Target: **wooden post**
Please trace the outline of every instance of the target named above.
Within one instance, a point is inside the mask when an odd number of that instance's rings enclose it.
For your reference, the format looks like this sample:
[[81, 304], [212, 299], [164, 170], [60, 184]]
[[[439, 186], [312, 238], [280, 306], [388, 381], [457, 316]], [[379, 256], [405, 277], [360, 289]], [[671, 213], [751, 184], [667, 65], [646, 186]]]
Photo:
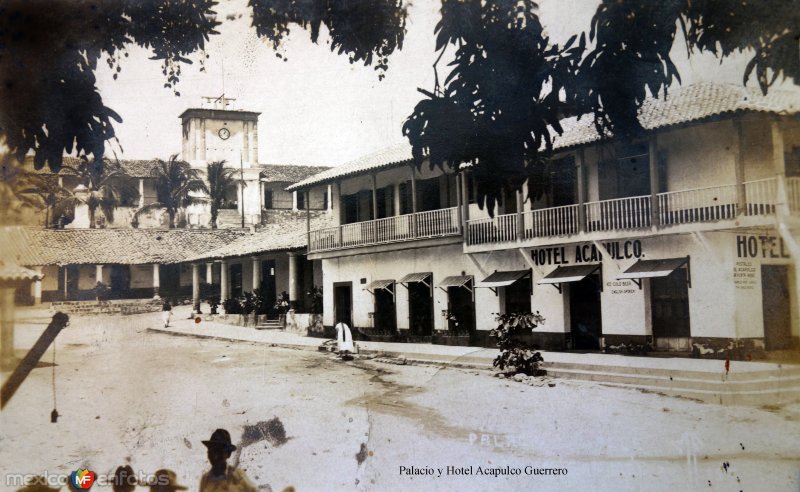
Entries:
[[153, 282], [152, 280], [153, 285], [154, 295], [155, 298], [159, 297], [160, 283], [160, 264], [153, 264]]
[[659, 179], [658, 152], [657, 134], [653, 133], [649, 139], [649, 160], [650, 182], [650, 225], [655, 226], [659, 224], [658, 217], [658, 197], [660, 180]]
[[524, 205], [523, 192], [522, 190], [516, 190], [516, 222], [517, 228], [516, 232], [517, 240], [520, 241], [524, 238], [524, 217], [522, 211]]
[[412, 205], [412, 233], [413, 237], [417, 237], [417, 196], [416, 187], [415, 168], [413, 162], [410, 166], [411, 172], [411, 183]]
[[587, 199], [586, 194], [586, 178], [585, 155], [584, 148], [579, 148], [576, 154], [576, 173], [578, 201], [578, 228], [579, 232], [586, 232], [586, 217], [585, 204]]
[[372, 172], [371, 176], [372, 194], [372, 219], [374, 220], [378, 219], [378, 212], [377, 193], [376, 174]]

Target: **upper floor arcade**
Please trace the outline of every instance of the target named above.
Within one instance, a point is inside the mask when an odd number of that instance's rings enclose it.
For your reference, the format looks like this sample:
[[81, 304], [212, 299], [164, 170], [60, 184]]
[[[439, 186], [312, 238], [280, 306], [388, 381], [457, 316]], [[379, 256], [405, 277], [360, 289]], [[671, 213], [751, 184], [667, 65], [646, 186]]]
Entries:
[[365, 248], [403, 248], [463, 241], [465, 253], [657, 234], [667, 234], [773, 225], [779, 214], [800, 211], [800, 123], [792, 115], [797, 113], [797, 101], [779, 93], [759, 97], [740, 87], [704, 84], [675, 91], [668, 100], [650, 100], [639, 117], [648, 132], [641, 140], [626, 142], [598, 138], [590, 118], [565, 121], [565, 132], [555, 142], [556, 152], [543, 179], [531, 180], [520, 190], [506, 190], [493, 217], [475, 203], [473, 178], [468, 170], [458, 174], [428, 168], [414, 169], [408, 145], [389, 149], [317, 175], [288, 188], [305, 192], [331, 186], [336, 225], [325, 229], [309, 231], [309, 253], [324, 257], [363, 253]]

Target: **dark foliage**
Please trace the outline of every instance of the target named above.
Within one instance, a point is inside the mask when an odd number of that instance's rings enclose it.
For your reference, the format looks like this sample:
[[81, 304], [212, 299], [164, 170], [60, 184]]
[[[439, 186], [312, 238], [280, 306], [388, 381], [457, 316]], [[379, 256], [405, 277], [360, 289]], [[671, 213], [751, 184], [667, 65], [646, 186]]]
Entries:
[[490, 333], [496, 337], [500, 353], [493, 362], [493, 366], [501, 370], [513, 368], [515, 373], [523, 373], [529, 375], [537, 375], [540, 363], [544, 361], [542, 356], [532, 344], [526, 341], [526, 336], [530, 335], [531, 331], [539, 325], [544, 323], [544, 318], [538, 312], [534, 313], [524, 313], [502, 314], [497, 316], [496, 321], [500, 324]]
[[176, 227], [175, 218], [179, 210], [183, 209], [189, 205], [201, 202], [202, 199], [192, 195], [198, 193], [208, 194], [209, 191], [198, 170], [191, 167], [189, 163], [178, 160], [177, 155], [172, 155], [168, 161], [157, 159], [157, 165], [151, 172], [151, 176], [156, 179], [156, 185], [157, 201], [143, 207], [136, 212], [136, 217], [150, 210], [163, 208], [167, 210], [169, 218], [169, 228]]
[[223, 307], [226, 314], [243, 314], [241, 305], [239, 299], [233, 298], [227, 298], [223, 303]]
[[745, 83], [754, 72], [763, 93], [779, 78], [790, 78], [800, 84], [800, 59], [797, 55], [800, 32], [800, 5], [797, 1], [769, 0], [762, 2], [738, 0], [674, 0], [655, 2], [636, 0], [603, 0], [593, 17], [586, 43], [586, 34], [576, 34], [563, 47], [550, 44], [539, 22], [536, 3], [531, 0], [443, 0], [436, 45], [441, 57], [450, 46], [456, 48], [452, 69], [441, 86], [436, 65], [433, 92], [420, 89], [424, 95], [402, 129], [412, 144], [417, 167], [428, 157], [432, 166], [453, 168], [464, 163], [471, 164], [476, 178], [478, 203], [492, 212], [503, 191], [519, 189], [526, 178], [532, 178], [534, 194], [542, 193], [546, 161], [550, 158], [552, 132], [560, 134], [559, 118], [571, 115], [591, 115], [600, 134], [626, 138], [639, 136], [643, 131], [636, 114], [648, 95], [664, 94], [680, 76], [669, 55], [679, 28], [683, 30], [688, 52], [711, 52], [722, 59], [734, 52], [752, 49], [755, 53], [743, 75]]

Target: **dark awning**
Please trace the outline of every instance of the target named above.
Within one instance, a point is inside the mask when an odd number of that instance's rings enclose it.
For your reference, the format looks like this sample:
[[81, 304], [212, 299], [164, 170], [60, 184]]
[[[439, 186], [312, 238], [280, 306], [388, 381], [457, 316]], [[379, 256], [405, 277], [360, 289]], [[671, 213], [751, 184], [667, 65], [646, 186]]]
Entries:
[[482, 281], [477, 283], [476, 287], [490, 288], [494, 289], [500, 287], [505, 287], [530, 274], [530, 270], [520, 270], [516, 271], [498, 271], [491, 274]]
[[463, 275], [461, 276], [451, 276], [447, 277], [438, 284], [438, 287], [442, 288], [455, 287], [462, 287], [472, 281], [473, 277], [469, 275]]
[[384, 280], [375, 280], [369, 283], [366, 288], [371, 291], [379, 289], [385, 289], [389, 287], [394, 283], [394, 279], [388, 279]]
[[677, 269], [688, 263], [688, 257], [681, 258], [662, 259], [652, 260], [639, 260], [616, 278], [623, 279], [634, 279], [658, 277], [664, 277], [669, 275]]
[[403, 283], [422, 282], [427, 284], [427, 281], [431, 274], [430, 272], [423, 272], [421, 273], [414, 273], [408, 274], [399, 280], [399, 283]]
[[568, 282], [577, 282], [582, 280], [599, 269], [602, 264], [596, 264], [575, 265], [563, 266], [559, 266], [536, 283], [540, 284], [558, 284]]

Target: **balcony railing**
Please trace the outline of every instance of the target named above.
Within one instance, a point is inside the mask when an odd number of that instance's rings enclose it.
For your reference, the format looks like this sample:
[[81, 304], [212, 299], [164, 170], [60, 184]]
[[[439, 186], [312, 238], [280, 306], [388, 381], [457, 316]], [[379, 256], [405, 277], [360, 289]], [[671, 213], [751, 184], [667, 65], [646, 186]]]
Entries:
[[777, 195], [777, 178], [769, 178], [759, 180], [744, 182], [745, 191], [746, 211], [746, 215], [771, 215], [775, 213], [775, 207]]
[[492, 243], [499, 243], [517, 240], [517, 214], [507, 214], [496, 216], [492, 218], [477, 219], [468, 221], [468, 228], [466, 240], [468, 245], [474, 245]]
[[457, 235], [461, 234], [460, 219], [460, 212], [458, 207], [448, 208], [397, 216], [362, 222], [354, 223], [312, 231], [309, 236], [309, 252], [316, 252], [420, 239]]
[[800, 177], [790, 177], [786, 179], [786, 189], [788, 205], [791, 212], [796, 212], [800, 211]]
[[661, 225], [683, 224], [701, 222], [710, 222], [735, 218], [737, 211], [736, 185], [710, 187], [663, 193], [658, 194], [658, 220]]
[[636, 229], [649, 227], [651, 223], [650, 211], [651, 205], [650, 196], [631, 197], [586, 203], [587, 232], [627, 229]]
[[568, 205], [537, 210], [526, 212], [523, 215], [525, 238], [556, 236], [569, 235], [577, 233], [579, 229], [579, 217], [580, 205]]

